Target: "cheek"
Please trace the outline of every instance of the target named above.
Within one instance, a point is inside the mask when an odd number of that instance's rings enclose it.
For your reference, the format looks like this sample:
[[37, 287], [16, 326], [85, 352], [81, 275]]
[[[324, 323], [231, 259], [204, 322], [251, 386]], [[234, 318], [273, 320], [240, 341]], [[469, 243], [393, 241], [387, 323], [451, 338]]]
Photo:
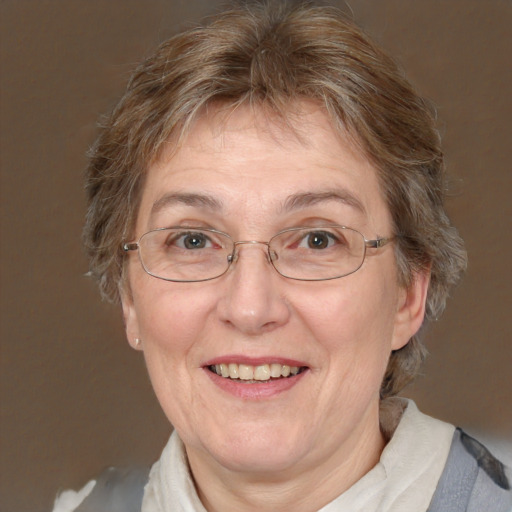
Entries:
[[172, 352], [181, 352], [191, 345], [205, 325], [206, 320], [211, 310], [211, 306], [208, 293], [198, 293], [192, 284], [171, 283], [155, 279], [145, 274], [137, 280], [137, 287], [134, 287], [133, 298], [141, 337], [146, 346], [153, 346], [161, 350]]
[[191, 413], [195, 408], [191, 406], [197, 399], [193, 392], [193, 377], [197, 369], [198, 354], [206, 332], [210, 308], [207, 294], [195, 293], [193, 288], [184, 289], [179, 285], [162, 281], [163, 288], [157, 280], [151, 287], [134, 294], [134, 304], [136, 308], [140, 332], [144, 347], [144, 356], [149, 376], [158, 399], [170, 422], [177, 425], [189, 425]]
[[390, 353], [395, 310], [395, 284], [383, 281], [371, 285], [355, 285], [360, 281], [348, 277], [316, 293], [309, 293], [306, 300], [296, 304], [300, 315], [318, 343], [329, 357], [332, 364], [345, 366], [346, 371], [355, 371], [367, 364], [385, 366]]
[[147, 287], [140, 286], [134, 290], [133, 297], [140, 336], [143, 341], [145, 361], [155, 392], [165, 411], [169, 415], [171, 406], [182, 399], [191, 400], [190, 384], [192, 375], [197, 365], [201, 342], [208, 330], [207, 326], [209, 315], [211, 309], [207, 293], [199, 293], [189, 285], [183, 286], [152, 279]]

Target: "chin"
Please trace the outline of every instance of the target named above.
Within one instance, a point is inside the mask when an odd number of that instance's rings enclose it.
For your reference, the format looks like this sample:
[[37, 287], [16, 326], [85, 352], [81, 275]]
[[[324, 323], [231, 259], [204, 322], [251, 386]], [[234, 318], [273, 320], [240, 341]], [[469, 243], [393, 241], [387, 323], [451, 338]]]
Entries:
[[255, 473], [269, 473], [288, 470], [296, 464], [309, 450], [309, 445], [303, 436], [286, 426], [266, 425], [250, 426], [244, 425], [246, 427], [225, 429], [219, 432], [219, 438], [210, 438], [203, 445], [211, 456], [224, 467], [232, 471]]
[[215, 457], [218, 462], [225, 468], [238, 473], [246, 473], [271, 475], [272, 474], [286, 472], [298, 464], [301, 458], [298, 449], [273, 450], [271, 449], [263, 449], [256, 447], [245, 446], [243, 450], [223, 451], [220, 457]]

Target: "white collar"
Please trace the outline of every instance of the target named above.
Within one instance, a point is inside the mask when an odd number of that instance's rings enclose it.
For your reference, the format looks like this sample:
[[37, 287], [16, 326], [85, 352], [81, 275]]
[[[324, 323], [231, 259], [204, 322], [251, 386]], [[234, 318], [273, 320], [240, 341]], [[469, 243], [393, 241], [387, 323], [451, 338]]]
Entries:
[[[381, 415], [382, 428], [386, 431], [395, 431], [391, 439], [386, 446], [377, 465], [351, 487], [319, 512], [340, 512], [348, 510], [357, 512], [423, 512], [427, 509], [446, 462], [454, 430], [453, 426], [420, 413], [413, 401], [395, 398], [387, 402], [385, 409], [387, 413]], [[183, 444], [175, 431], [164, 449], [160, 459], [152, 468], [148, 484], [146, 485], [142, 507], [142, 512], [206, 512], [197, 495], [189, 469]]]

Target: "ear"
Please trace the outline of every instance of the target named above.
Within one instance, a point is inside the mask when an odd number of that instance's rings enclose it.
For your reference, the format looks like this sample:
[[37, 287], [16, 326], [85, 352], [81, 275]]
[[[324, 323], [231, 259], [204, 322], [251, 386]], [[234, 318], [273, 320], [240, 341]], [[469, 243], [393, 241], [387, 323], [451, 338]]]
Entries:
[[121, 295], [121, 301], [126, 335], [130, 346], [136, 350], [142, 350], [140, 339], [138, 320], [136, 311], [131, 293], [122, 290]]
[[406, 345], [409, 341], [419, 330], [424, 320], [427, 294], [430, 278], [430, 271], [426, 270], [422, 272], [414, 273], [412, 282], [408, 288], [401, 288], [399, 295], [399, 299], [397, 303], [397, 311], [395, 317], [395, 321], [392, 344], [392, 350], [397, 350]]

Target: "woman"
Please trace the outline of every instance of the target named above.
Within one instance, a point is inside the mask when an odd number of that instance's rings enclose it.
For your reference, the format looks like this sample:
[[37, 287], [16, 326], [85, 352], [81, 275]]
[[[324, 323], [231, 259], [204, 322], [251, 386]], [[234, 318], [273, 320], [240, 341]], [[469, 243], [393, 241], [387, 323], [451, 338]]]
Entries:
[[465, 268], [465, 249], [443, 210], [443, 158], [431, 108], [413, 90], [390, 59], [337, 10], [309, 5], [290, 7], [278, 2], [234, 8], [213, 18], [207, 26], [189, 30], [167, 41], [137, 69], [122, 100], [108, 119], [91, 154], [87, 186], [89, 205], [85, 235], [93, 272], [105, 297], [122, 303], [128, 342], [143, 353], [156, 395], [175, 432], [149, 474], [112, 470], [86, 487], [68, 510], [210, 511], [364, 511], [510, 510], [512, 499], [507, 471], [485, 448], [454, 427], [421, 414], [413, 403], [395, 397], [416, 375], [426, 354], [418, 334], [425, 321], [441, 314], [449, 290]]

